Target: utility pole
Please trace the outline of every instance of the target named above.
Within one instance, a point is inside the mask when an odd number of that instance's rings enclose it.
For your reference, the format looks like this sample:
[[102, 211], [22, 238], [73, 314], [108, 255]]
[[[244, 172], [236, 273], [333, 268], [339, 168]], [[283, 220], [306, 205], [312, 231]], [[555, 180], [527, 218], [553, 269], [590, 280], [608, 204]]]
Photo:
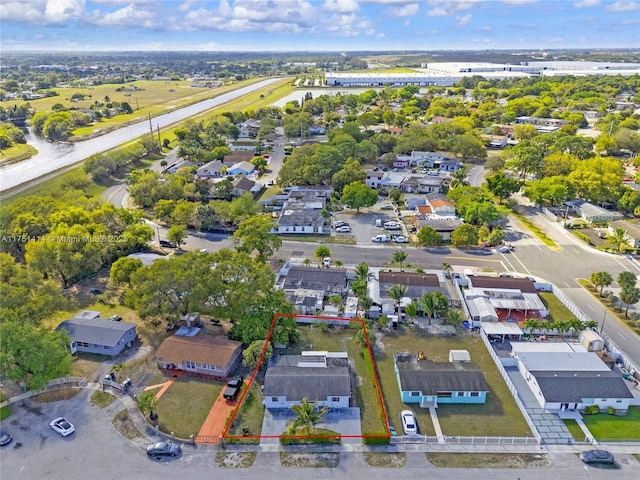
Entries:
[[150, 132], [152, 137], [153, 137], [153, 129], [152, 125], [150, 112], [149, 111], [148, 116], [150, 128]]
[[159, 124], [157, 124], [157, 131], [159, 146], [161, 152], [162, 146], [162, 145], [160, 133]]
[[600, 328], [600, 330], [599, 334], [602, 335], [605, 322], [606, 318], [607, 310], [606, 306], [605, 308], [603, 318]]

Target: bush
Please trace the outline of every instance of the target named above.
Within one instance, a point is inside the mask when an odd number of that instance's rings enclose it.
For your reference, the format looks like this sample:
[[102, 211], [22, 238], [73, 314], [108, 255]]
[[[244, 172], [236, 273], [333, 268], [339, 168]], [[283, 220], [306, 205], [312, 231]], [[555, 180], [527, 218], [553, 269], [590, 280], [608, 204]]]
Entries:
[[615, 415], [616, 412], [614, 408], [612, 407], [608, 407], [607, 410], [607, 414], [611, 415]]
[[600, 413], [600, 407], [597, 405], [593, 405], [585, 407], [584, 412], [585, 414], [589, 415], [596, 414]]
[[[366, 437], [362, 439], [364, 444], [369, 445], [389, 445], [390, 443], [390, 438], [389, 436], [381, 437], [377, 437], [373, 438], [364, 436]], [[367, 434], [370, 435], [380, 435], [378, 434]]]
[[573, 231], [573, 234], [577, 237], [582, 240], [589, 245], [591, 245], [591, 239], [585, 234], [579, 231]]

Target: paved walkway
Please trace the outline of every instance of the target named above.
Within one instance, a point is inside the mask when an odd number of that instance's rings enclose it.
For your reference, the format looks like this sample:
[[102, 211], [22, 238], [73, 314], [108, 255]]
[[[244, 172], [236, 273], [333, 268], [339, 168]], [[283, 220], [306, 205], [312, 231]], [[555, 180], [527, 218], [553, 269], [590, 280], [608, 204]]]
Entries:
[[161, 397], [167, 390], [175, 381], [177, 377], [181, 375], [181, 373], [173, 375], [165, 382], [158, 384], [145, 387], [143, 391], [153, 390], [159, 388], [161, 389], [156, 393], [155, 398], [157, 400], [161, 398]]
[[[225, 389], [223, 388], [218, 397], [212, 406], [209, 413], [195, 439], [195, 443], [200, 444], [219, 444], [219, 438], [225, 430], [225, 422], [233, 410], [237, 405], [237, 401], [229, 401], [223, 397]], [[244, 388], [246, 388], [246, 381]]]
[[438, 418], [437, 413], [435, 406], [431, 405], [429, 407], [429, 411], [434, 428], [438, 441], [438, 443], [445, 444], [445, 438], [442, 431]]

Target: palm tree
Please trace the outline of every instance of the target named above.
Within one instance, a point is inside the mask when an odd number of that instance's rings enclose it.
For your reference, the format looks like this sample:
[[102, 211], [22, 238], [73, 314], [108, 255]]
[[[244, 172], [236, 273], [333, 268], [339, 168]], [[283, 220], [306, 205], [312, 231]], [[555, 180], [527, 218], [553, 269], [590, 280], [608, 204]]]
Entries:
[[461, 311], [456, 309], [457, 310], [449, 310], [448, 315], [448, 323], [452, 325], [458, 325], [461, 323], [463, 316], [462, 318], [462, 313]]
[[343, 266], [344, 265], [343, 261], [339, 260], [335, 260], [334, 263], [335, 266], [339, 268]]
[[583, 322], [584, 328], [590, 329], [593, 330], [597, 330], [599, 324], [598, 323], [596, 320], [589, 320], [585, 322]]
[[621, 302], [626, 303], [625, 317], [628, 317], [628, 312], [629, 306], [638, 303], [640, 300], [640, 291], [637, 287], [633, 286], [626, 285], [620, 292], [620, 296]]
[[627, 234], [626, 230], [623, 228], [616, 228], [613, 234], [609, 237], [608, 242], [609, 242], [616, 246], [617, 252], [622, 252], [623, 248], [627, 242], [626, 238]]
[[317, 409], [317, 402], [310, 403], [307, 398], [303, 398], [301, 403], [297, 405], [293, 405], [291, 409], [297, 415], [289, 429], [290, 433], [294, 434], [299, 431], [305, 435], [310, 435], [316, 424], [320, 422], [322, 418], [328, 411], [327, 406]]
[[636, 275], [629, 271], [625, 270], [619, 274], [617, 278], [617, 282], [623, 289], [628, 286], [631, 287], [635, 287], [637, 280]]
[[444, 271], [445, 275], [445, 277], [448, 277], [452, 268], [452, 267], [449, 263], [445, 262], [443, 262], [442, 265], [442, 270]]
[[460, 168], [451, 175], [452, 179], [450, 183], [450, 188], [452, 189], [457, 187], [468, 186], [470, 185], [466, 178], [467, 177], [466, 172], [464, 168]]
[[396, 301], [398, 317], [398, 321], [401, 318], [400, 313], [400, 307], [402, 298], [406, 296], [408, 291], [408, 288], [409, 287], [397, 284], [392, 286], [388, 289], [387, 293], [390, 297]]
[[576, 318], [573, 318], [567, 322], [570, 328], [570, 330], [573, 330], [573, 335], [577, 335], [579, 331], [584, 329], [584, 323]]
[[596, 291], [599, 286], [603, 285], [601, 281], [603, 272], [593, 272], [590, 277], [590, 281], [594, 287], [594, 291]]
[[329, 248], [327, 246], [323, 245], [318, 247], [315, 251], [314, 256], [319, 261], [319, 265], [322, 265], [323, 259], [331, 256], [331, 252]]
[[362, 262], [356, 266], [355, 270], [356, 278], [358, 281], [367, 282], [369, 274], [369, 267], [367, 263], [363, 262]]
[[402, 268], [403, 262], [407, 259], [408, 255], [405, 251], [402, 250], [398, 250], [393, 253], [392, 258], [392, 262], [401, 264], [400, 265], [400, 270], [403, 271]]
[[440, 291], [436, 291], [431, 294], [434, 299], [435, 303], [435, 309], [436, 317], [444, 316], [448, 313], [449, 307], [449, 301], [447, 297]]
[[412, 324], [414, 321], [414, 319], [417, 313], [417, 304], [414, 302], [412, 302], [405, 306], [405, 313], [410, 317]]
[[305, 258], [302, 263], [305, 266], [309, 266], [312, 262], [309, 258]]
[[365, 317], [368, 317], [369, 312], [371, 307], [373, 304], [373, 299], [370, 297], [365, 295], [360, 299], [360, 303], [365, 312]]
[[603, 293], [603, 289], [605, 286], [609, 286], [613, 283], [613, 279], [612, 275], [608, 272], [602, 270], [600, 278], [601, 286], [600, 297]]
[[418, 303], [429, 323], [431, 326], [431, 318], [435, 315], [436, 309], [436, 302], [434, 296], [430, 293], [425, 293], [421, 299], [419, 299]]
[[332, 295], [329, 299], [329, 303], [340, 308], [342, 307], [342, 296], [338, 294], [334, 295]]
[[529, 334], [533, 335], [535, 330], [542, 330], [542, 323], [537, 319], [533, 318], [529, 318], [524, 321], [523, 326], [525, 329], [529, 330]]

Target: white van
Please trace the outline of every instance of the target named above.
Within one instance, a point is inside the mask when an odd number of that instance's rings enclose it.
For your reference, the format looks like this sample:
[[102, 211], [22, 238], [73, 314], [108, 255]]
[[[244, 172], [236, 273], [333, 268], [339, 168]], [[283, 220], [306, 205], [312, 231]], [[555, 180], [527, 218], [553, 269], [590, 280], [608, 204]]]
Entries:
[[380, 219], [376, 219], [375, 222], [375, 226], [378, 227], [382, 227], [382, 220]]
[[372, 238], [372, 242], [377, 243], [384, 243], [389, 241], [389, 237], [387, 235], [381, 234], [383, 235], [377, 235], [373, 237]]

